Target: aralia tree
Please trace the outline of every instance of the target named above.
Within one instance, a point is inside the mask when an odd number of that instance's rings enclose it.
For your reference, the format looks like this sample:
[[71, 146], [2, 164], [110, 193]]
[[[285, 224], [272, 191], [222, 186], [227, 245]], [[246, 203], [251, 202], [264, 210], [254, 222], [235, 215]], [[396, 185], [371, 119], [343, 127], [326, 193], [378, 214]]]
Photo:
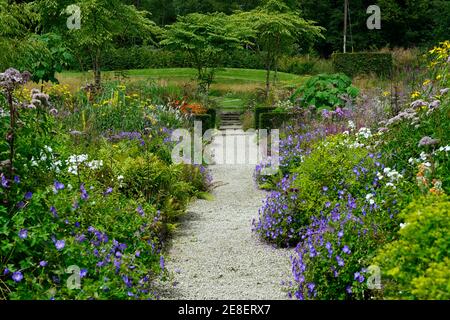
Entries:
[[139, 11], [132, 5], [126, 5], [123, 1], [117, 0], [79, 0], [75, 3], [80, 9], [80, 28], [69, 29], [67, 25], [67, 19], [71, 16], [65, 9], [70, 5], [74, 5], [73, 1], [69, 0], [55, 1], [57, 0], [36, 0], [36, 7], [39, 11], [41, 16], [41, 29], [45, 32], [56, 32], [62, 35], [69, 45], [76, 56], [88, 55], [91, 61], [96, 87], [100, 87], [101, 81], [101, 65], [102, 57], [109, 48], [113, 47], [123, 39], [137, 43], [146, 43], [153, 42], [160, 33], [160, 29], [148, 18], [149, 13], [145, 11]]
[[237, 49], [242, 48], [251, 32], [249, 27], [234, 24], [234, 19], [223, 13], [202, 14], [196, 13], [185, 16], [180, 16], [174, 24], [167, 26], [161, 44], [171, 49], [186, 52], [190, 58], [193, 65], [197, 71], [197, 78], [200, 88], [207, 94], [214, 79], [216, 69], [219, 65], [221, 57], [228, 52]]
[[261, 6], [249, 12], [239, 12], [234, 15], [235, 24], [247, 27], [254, 31], [249, 41], [254, 43], [255, 50], [263, 59], [266, 71], [266, 99], [269, 95], [270, 89], [270, 76], [272, 71], [276, 70], [280, 57], [295, 44], [304, 43], [310, 43], [319, 38], [323, 38], [323, 28], [315, 25], [313, 21], [302, 19], [299, 12], [286, 5], [285, 2], [278, 0], [268, 0]]

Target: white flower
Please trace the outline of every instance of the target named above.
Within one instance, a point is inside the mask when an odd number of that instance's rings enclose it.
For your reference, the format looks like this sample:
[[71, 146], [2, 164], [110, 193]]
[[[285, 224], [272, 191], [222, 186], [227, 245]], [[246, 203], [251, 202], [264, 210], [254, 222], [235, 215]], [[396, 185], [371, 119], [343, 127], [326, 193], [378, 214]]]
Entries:
[[370, 205], [372, 205], [376, 202], [372, 199], [370, 199], [369, 202]]
[[365, 198], [367, 199], [365, 200], [369, 200], [374, 196], [372, 195], [374, 194], [370, 193], [368, 194], [367, 194]]
[[44, 149], [50, 153], [54, 152], [53, 151], [51, 147], [46, 145], [45, 144]]
[[122, 175], [120, 175], [116, 178], [120, 181], [122, 181], [124, 178], [124, 176]]
[[391, 188], [396, 189], [395, 185], [391, 182], [390, 182], [386, 183], [387, 188], [388, 187], [393, 187]]
[[348, 127], [352, 130], [356, 128], [355, 123], [353, 121], [349, 120], [348, 123]]
[[96, 170], [103, 166], [103, 161], [101, 160], [93, 160], [93, 161], [86, 163], [86, 166], [91, 169], [94, 170]]
[[425, 165], [427, 167], [431, 167], [431, 163], [430, 162], [426, 162], [422, 164]]
[[420, 156], [421, 160], [425, 161], [425, 159], [426, 161], [428, 156], [425, 152], [421, 152]]
[[67, 186], [67, 187], [70, 192], [73, 188], [73, 186], [69, 183]]
[[400, 223], [400, 228], [402, 229], [408, 224], [405, 223]]
[[361, 128], [358, 132], [358, 136], [363, 137], [367, 139], [371, 137], [372, 135], [371, 130], [368, 128], [362, 127], [364, 128]]

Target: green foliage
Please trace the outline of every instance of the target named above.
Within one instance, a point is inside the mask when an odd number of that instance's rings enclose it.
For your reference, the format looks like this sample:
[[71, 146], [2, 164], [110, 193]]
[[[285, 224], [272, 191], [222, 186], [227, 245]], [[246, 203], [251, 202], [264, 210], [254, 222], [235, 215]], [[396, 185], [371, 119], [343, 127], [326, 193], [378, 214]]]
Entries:
[[[61, 100], [58, 104], [60, 114], [51, 108], [46, 95], [33, 91], [32, 105], [26, 89], [16, 88], [13, 100], [24, 106], [16, 110], [15, 144], [13, 175], [7, 174], [4, 165], [11, 155], [7, 143], [0, 143], [1, 188], [0, 227], [0, 299], [155, 299], [155, 281], [164, 281], [167, 277], [162, 254], [163, 243], [176, 225], [177, 219], [184, 211], [189, 200], [197, 194], [204, 194], [208, 189], [207, 173], [204, 167], [172, 164], [169, 138], [171, 126], [178, 128], [186, 124], [186, 118], [180, 118], [167, 107], [147, 105], [136, 96], [125, 96], [125, 86], [116, 86], [104, 91], [105, 96], [92, 97], [84, 92], [78, 93], [74, 99]], [[6, 135], [10, 118], [4, 96], [0, 94], [0, 134]], [[133, 128], [141, 132], [122, 132], [112, 135], [110, 131]], [[119, 119], [120, 109], [125, 109], [131, 116]], [[112, 119], [108, 131], [102, 111]], [[77, 280], [81, 287], [70, 287]], [[107, 106], [121, 106], [112, 111]], [[142, 113], [135, 112], [143, 104]], [[81, 130], [66, 134], [73, 128]], [[131, 113], [139, 115], [132, 119]]]
[[358, 75], [364, 75], [372, 73], [381, 77], [390, 77], [392, 73], [393, 65], [392, 53], [364, 52], [361, 53], [334, 53], [332, 57], [333, 65], [336, 72], [340, 72], [352, 77]]
[[300, 17], [300, 12], [291, 10], [284, 2], [277, 0], [269, 0], [263, 5], [249, 12], [242, 12], [235, 15], [234, 19], [236, 25], [246, 25], [253, 31], [250, 35], [250, 41], [255, 44], [255, 50], [262, 58], [267, 73], [266, 78], [266, 98], [268, 98], [270, 87], [270, 72], [277, 69], [280, 58], [286, 50], [289, 50], [296, 41], [310, 42], [322, 37], [322, 28], [314, 25], [314, 22], [306, 20]]
[[197, 70], [197, 76], [200, 86], [208, 92], [210, 86], [214, 79], [216, 69], [224, 52], [241, 48], [244, 35], [250, 31], [244, 26], [238, 26], [232, 23], [230, 17], [224, 14], [217, 13], [206, 15], [195, 13], [178, 18], [177, 22], [172, 25], [168, 26], [164, 34], [164, 39], [161, 44], [171, 49], [183, 51], [189, 55], [193, 64]]
[[256, 106], [255, 109], [254, 113], [255, 125], [254, 123], [255, 129], [259, 129], [260, 121], [260, 115], [264, 113], [266, 113], [266, 114], [275, 110], [275, 107], [260, 106]]
[[283, 111], [279, 112], [259, 113], [259, 123], [258, 128], [261, 129], [280, 129], [284, 123], [291, 119], [291, 113]]
[[446, 300], [450, 299], [450, 277], [448, 273], [450, 262], [448, 255], [450, 251], [450, 242], [448, 238], [450, 230], [450, 208], [448, 196], [430, 196], [417, 199], [401, 212], [401, 216], [404, 220], [398, 236], [398, 240], [391, 242], [380, 249], [374, 263], [379, 265], [382, 271], [385, 297], [389, 299], [413, 299], [426, 300], [431, 299]]
[[331, 109], [345, 106], [346, 98], [355, 99], [359, 94], [359, 89], [353, 86], [350, 78], [343, 74], [334, 74], [330, 75], [326, 74], [321, 74], [310, 78], [307, 82], [294, 92], [291, 98], [292, 101], [298, 100], [303, 107], [314, 106], [319, 109]]

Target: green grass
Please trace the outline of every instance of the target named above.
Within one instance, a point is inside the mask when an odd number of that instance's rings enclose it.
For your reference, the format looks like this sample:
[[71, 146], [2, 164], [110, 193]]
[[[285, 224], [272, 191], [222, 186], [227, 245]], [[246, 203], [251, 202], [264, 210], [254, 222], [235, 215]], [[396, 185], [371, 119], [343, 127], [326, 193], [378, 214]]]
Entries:
[[[211, 88], [224, 92], [230, 91], [233, 92], [245, 92], [252, 91], [259, 87], [263, 87], [265, 82], [266, 75], [265, 70], [241, 69], [226, 68], [217, 70], [215, 82]], [[195, 69], [185, 68], [170, 68], [168, 69], [148, 69], [130, 70], [126, 71], [130, 81], [149, 79], [169, 84], [179, 84], [196, 81], [196, 73]], [[92, 73], [84, 72], [63, 72], [57, 76], [61, 83], [73, 86], [79, 86], [92, 81]], [[296, 86], [303, 83], [306, 77], [297, 75], [278, 72], [278, 85], [283, 86]], [[102, 72], [103, 79], [114, 79], [115, 75], [114, 71]], [[274, 73], [272, 73], [272, 82]]]

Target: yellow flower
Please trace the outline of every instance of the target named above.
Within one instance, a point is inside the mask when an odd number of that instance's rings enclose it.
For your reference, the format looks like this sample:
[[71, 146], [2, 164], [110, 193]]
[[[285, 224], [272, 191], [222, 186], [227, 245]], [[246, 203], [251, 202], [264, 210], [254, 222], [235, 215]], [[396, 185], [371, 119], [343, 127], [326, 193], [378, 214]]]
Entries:
[[414, 91], [416, 92], [413, 92], [411, 96], [413, 99], [418, 99], [416, 98], [420, 97], [420, 93], [418, 91]]
[[442, 75], [438, 75], [436, 78], [436, 80], [440, 80], [442, 77]]
[[431, 82], [432, 81], [428, 79], [423, 82], [423, 86], [426, 86], [430, 84]]
[[390, 95], [390, 92], [386, 91], [384, 91], [383, 94], [384, 97], [386, 97]]

